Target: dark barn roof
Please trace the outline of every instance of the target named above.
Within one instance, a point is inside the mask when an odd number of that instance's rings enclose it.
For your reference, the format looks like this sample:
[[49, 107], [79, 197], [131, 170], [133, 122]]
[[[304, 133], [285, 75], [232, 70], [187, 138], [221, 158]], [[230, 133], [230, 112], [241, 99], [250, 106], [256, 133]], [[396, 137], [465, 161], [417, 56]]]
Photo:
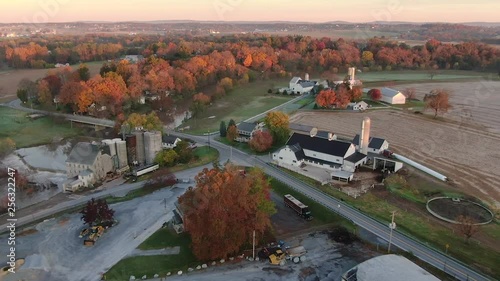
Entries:
[[293, 145], [298, 144], [304, 149], [306, 149], [340, 157], [344, 157], [351, 145], [351, 143], [335, 140], [330, 141], [327, 139], [315, 137], [311, 137], [310, 135], [305, 135], [297, 133], [293, 133], [293, 134], [289, 139], [286, 144], [290, 146]]
[[[382, 146], [385, 140], [385, 139], [374, 137], [370, 137], [369, 143], [368, 147], [374, 149], [380, 149]], [[355, 145], [359, 145], [359, 134], [356, 134], [356, 135], [353, 139], [352, 143]]]
[[256, 125], [257, 124], [245, 122], [242, 122], [237, 125], [237, 129], [241, 131], [249, 132], [250, 133], [255, 129]]

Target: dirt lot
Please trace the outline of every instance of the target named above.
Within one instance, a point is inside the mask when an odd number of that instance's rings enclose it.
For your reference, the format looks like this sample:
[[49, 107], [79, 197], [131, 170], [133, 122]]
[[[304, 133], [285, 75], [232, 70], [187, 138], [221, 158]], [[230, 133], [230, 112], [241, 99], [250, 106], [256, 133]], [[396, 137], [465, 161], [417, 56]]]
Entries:
[[[24, 77], [34, 81], [45, 76], [50, 69], [19, 69], [21, 70], [16, 70], [0, 71], [0, 101], [7, 101], [12, 100], [16, 98], [16, 93], [19, 81], [21, 81]], [[98, 74], [101, 66], [102, 66], [102, 62], [94, 62], [90, 63], [87, 63], [91, 74], [91, 76]], [[75, 69], [79, 66], [77, 65], [73, 65], [72, 68]]]
[[351, 138], [360, 131], [362, 119], [366, 116], [371, 117], [371, 135], [387, 139], [391, 149], [416, 161], [432, 168], [448, 176], [459, 189], [465, 193], [478, 197], [493, 204], [500, 205], [500, 190], [497, 183], [500, 178], [500, 171], [497, 167], [500, 162], [500, 152], [498, 152], [498, 143], [500, 143], [500, 135], [490, 133], [468, 126], [463, 126], [443, 121], [434, 120], [415, 114], [392, 110], [377, 110], [362, 114], [347, 112], [299, 112], [291, 117], [291, 122], [314, 126], [324, 130], [328, 130], [342, 136]]

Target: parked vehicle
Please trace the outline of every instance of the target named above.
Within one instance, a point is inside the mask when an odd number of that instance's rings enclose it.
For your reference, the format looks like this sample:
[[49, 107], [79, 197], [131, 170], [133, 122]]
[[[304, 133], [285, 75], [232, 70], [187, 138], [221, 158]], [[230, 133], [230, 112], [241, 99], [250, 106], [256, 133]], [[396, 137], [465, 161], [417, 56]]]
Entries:
[[298, 263], [306, 259], [305, 255], [307, 252], [303, 246], [296, 246], [298, 247], [289, 248], [285, 250], [281, 248], [275, 249], [269, 249], [265, 248], [264, 252], [270, 253], [268, 257], [270, 263], [274, 265], [278, 265], [282, 266], [285, 265], [287, 260], [293, 261], [294, 263]]
[[284, 195], [284, 201], [285, 205], [293, 209], [297, 214], [301, 216], [305, 219], [308, 220], [312, 220], [311, 212], [309, 210], [308, 206], [307, 206], [289, 194], [285, 194], [287, 195]]
[[391, 159], [395, 158], [392, 151], [388, 150], [384, 150], [382, 154], [383, 154], [384, 157], [391, 158]]

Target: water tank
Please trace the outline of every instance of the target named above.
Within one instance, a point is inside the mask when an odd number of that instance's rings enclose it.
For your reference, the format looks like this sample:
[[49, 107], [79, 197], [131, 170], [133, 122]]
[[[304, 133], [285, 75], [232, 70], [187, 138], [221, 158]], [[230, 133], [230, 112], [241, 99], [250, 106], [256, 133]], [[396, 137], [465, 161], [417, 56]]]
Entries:
[[126, 167], [128, 162], [127, 155], [126, 141], [120, 140], [119, 140], [115, 142], [116, 146], [116, 150], [118, 158], [119, 168], [121, 168]]
[[145, 150], [143, 133], [141, 132], [133, 132], [134, 136], [136, 136], [136, 159], [140, 165], [145, 163]]

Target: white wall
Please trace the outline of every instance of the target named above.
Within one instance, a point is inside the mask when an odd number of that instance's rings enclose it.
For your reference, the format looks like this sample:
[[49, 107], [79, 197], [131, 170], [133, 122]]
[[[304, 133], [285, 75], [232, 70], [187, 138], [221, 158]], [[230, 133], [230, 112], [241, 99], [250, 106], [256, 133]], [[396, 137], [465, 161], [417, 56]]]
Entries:
[[402, 93], [398, 93], [398, 94], [394, 96], [392, 100], [392, 104], [405, 104], [406, 102], [406, 98]]
[[272, 158], [276, 161], [281, 164], [286, 164], [299, 167], [302, 164], [303, 160], [298, 161], [295, 155], [295, 154], [290, 148], [287, 147], [283, 148], [278, 152], [276, 153], [273, 153]]

